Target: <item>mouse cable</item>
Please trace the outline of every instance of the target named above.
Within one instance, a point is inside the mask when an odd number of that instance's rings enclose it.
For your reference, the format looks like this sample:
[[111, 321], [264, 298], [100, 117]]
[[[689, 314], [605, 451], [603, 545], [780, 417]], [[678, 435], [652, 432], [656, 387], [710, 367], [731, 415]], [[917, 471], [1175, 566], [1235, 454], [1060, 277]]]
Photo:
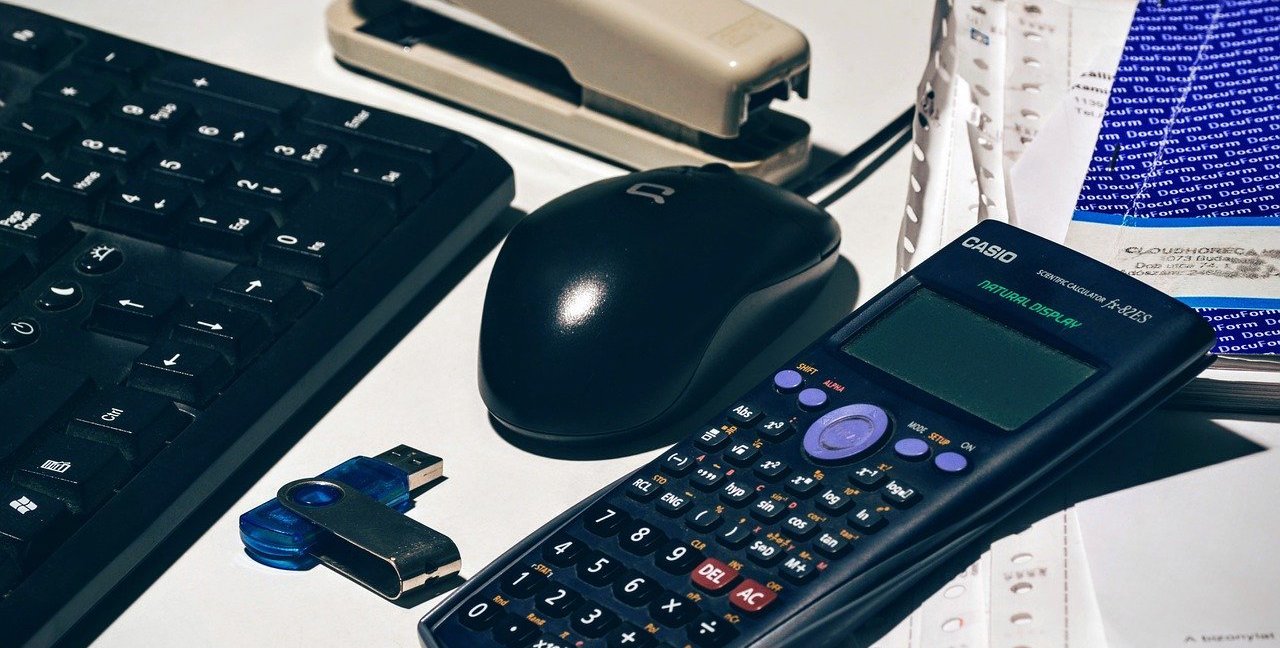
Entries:
[[814, 201], [821, 207], [826, 207], [845, 195], [868, 177], [911, 139], [911, 126], [916, 107], [912, 105], [874, 135], [848, 153], [834, 161], [817, 173], [789, 188], [792, 192], [811, 199], [829, 184], [852, 171], [865, 162], [874, 154], [879, 153], [871, 162], [842, 185], [831, 192], [819, 201]]

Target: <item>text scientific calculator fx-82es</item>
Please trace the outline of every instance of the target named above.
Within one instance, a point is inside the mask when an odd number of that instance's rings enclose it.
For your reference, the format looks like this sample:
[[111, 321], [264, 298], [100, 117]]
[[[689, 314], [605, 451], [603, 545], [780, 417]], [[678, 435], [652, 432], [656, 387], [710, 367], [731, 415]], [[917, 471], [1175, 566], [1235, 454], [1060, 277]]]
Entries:
[[1021, 500], [1159, 403], [1206, 366], [1213, 331], [1183, 304], [1103, 264], [1008, 225], [985, 221], [882, 292], [705, 427], [646, 465], [561, 515], [492, 563], [422, 621], [419, 631], [427, 647], [527, 646], [696, 647], [835, 645], [928, 570], [986, 529]]

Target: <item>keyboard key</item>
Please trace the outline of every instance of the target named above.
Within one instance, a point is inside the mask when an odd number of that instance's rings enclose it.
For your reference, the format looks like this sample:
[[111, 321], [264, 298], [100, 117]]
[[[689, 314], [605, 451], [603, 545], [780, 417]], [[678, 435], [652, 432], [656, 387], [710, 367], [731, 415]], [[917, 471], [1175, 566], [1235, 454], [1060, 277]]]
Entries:
[[269, 116], [277, 118], [288, 114], [303, 100], [303, 93], [298, 89], [272, 81], [213, 66], [202, 62], [177, 60], [165, 64], [158, 69], [151, 78], [156, 85], [184, 93], [222, 101], [239, 108], [262, 112]]
[[36, 300], [35, 305], [40, 309], [47, 312], [56, 312], [69, 309], [80, 303], [85, 295], [83, 289], [76, 281], [60, 280], [49, 284]]
[[675, 593], [667, 591], [657, 597], [649, 607], [650, 616], [657, 622], [669, 627], [680, 627], [696, 616], [700, 611], [696, 603]]
[[144, 156], [151, 148], [150, 142], [122, 128], [106, 124], [91, 126], [70, 146], [69, 153], [75, 157], [96, 162], [107, 162], [120, 165], [132, 165]]
[[459, 622], [473, 630], [481, 631], [491, 627], [501, 614], [502, 607], [491, 600], [477, 597], [470, 600], [459, 610], [458, 615]]
[[636, 521], [621, 530], [619, 536], [620, 545], [623, 550], [638, 555], [645, 555], [653, 551], [656, 546], [666, 541], [666, 536], [659, 530], [653, 526], [643, 521]]
[[232, 369], [219, 353], [205, 348], [184, 344], [174, 341], [166, 341], [150, 348], [135, 360], [127, 382], [130, 386], [159, 394], [181, 402], [199, 406], [205, 406], [232, 378]]
[[241, 116], [218, 112], [211, 112], [203, 115], [193, 121], [186, 131], [186, 137], [194, 144], [235, 151], [247, 149], [256, 143], [267, 130], [266, 124], [257, 120]]
[[686, 574], [705, 557], [702, 553], [682, 540], [673, 540], [666, 543], [655, 552], [654, 562], [662, 570], [671, 574], [682, 575]]
[[464, 147], [454, 135], [436, 126], [399, 115], [361, 106], [347, 101], [324, 97], [314, 99], [311, 109], [303, 117], [305, 122], [320, 129], [414, 152], [424, 160], [423, 165], [434, 175], [452, 168], [464, 155]]
[[4, 142], [0, 142], [0, 190], [10, 191], [26, 180], [40, 162], [40, 157], [31, 150]]
[[87, 377], [79, 373], [39, 364], [27, 363], [17, 369], [9, 379], [0, 383], [0, 411], [9, 413], [0, 436], [0, 460], [10, 456], [29, 439], [38, 432], [56, 427], [63, 422], [72, 404], [78, 401], [91, 388]]
[[645, 630], [631, 623], [624, 623], [607, 634], [607, 644], [609, 648], [652, 648], [656, 642], [653, 636]]
[[96, 221], [96, 204], [112, 183], [111, 174], [103, 169], [68, 160], [56, 160], [36, 170], [34, 181], [27, 188], [26, 197], [50, 210], [70, 215], [73, 220], [92, 223]]
[[[287, 173], [263, 168], [247, 168], [239, 172], [230, 174], [225, 184], [225, 190], [228, 197], [253, 206], [268, 208], [280, 208], [295, 201], [311, 190], [311, 185], [302, 177]], [[369, 206], [369, 201], [357, 198], [348, 205], [360, 204], [363, 208]], [[345, 212], [343, 216], [350, 217], [361, 212]]]
[[34, 343], [39, 340], [41, 329], [38, 321], [28, 317], [18, 317], [0, 328], [0, 349], [12, 350], [24, 347]]
[[506, 574], [502, 579], [500, 585], [501, 589], [509, 595], [518, 598], [526, 598], [531, 596], [547, 582], [547, 576], [538, 572], [527, 569], [514, 569]]
[[688, 627], [687, 632], [691, 642], [700, 648], [720, 648], [726, 645], [738, 636], [739, 632], [726, 619], [704, 614]]
[[724, 591], [736, 583], [740, 576], [740, 572], [721, 561], [715, 558], [707, 558], [694, 568], [690, 576], [694, 585], [712, 594], [718, 594]]
[[0, 486], [0, 555], [4, 555], [6, 547], [21, 563], [31, 565], [51, 549], [66, 529], [68, 518], [66, 509], [62, 502], [53, 497], [32, 489], [13, 486]]
[[820, 484], [818, 480], [811, 476], [803, 474], [796, 474], [787, 480], [785, 484], [785, 489], [794, 495], [801, 497], [806, 497], [810, 495], [819, 488]]
[[8, 247], [0, 247], [0, 304], [5, 303], [33, 280], [36, 274], [34, 269], [27, 257], [16, 249]]
[[190, 418], [181, 412], [167, 399], [148, 393], [121, 386], [96, 395], [77, 407], [67, 430], [70, 435], [88, 439], [116, 447], [126, 459], [136, 466], [150, 457], [168, 440], [172, 438], [190, 422]]
[[733, 589], [728, 596], [729, 601], [731, 605], [741, 611], [754, 614], [766, 609], [777, 597], [777, 593], [753, 579], [745, 579]]
[[124, 253], [114, 245], [98, 244], [84, 251], [77, 260], [75, 265], [77, 270], [86, 275], [95, 276], [109, 273], [120, 267], [124, 261]]
[[685, 519], [687, 525], [697, 531], [704, 532], [712, 530], [719, 526], [723, 520], [722, 516], [712, 507], [701, 507], [688, 514]]
[[748, 558], [757, 563], [764, 566], [769, 566], [777, 563], [783, 557], [783, 549], [769, 540], [762, 538], [757, 538], [748, 545], [746, 551]]
[[8, 61], [40, 71], [51, 68], [68, 53], [74, 44], [54, 21], [38, 17], [19, 14], [18, 19], [5, 21], [0, 27], [0, 59]]
[[201, 301], [196, 303], [177, 318], [172, 337], [178, 341], [215, 350], [222, 354], [232, 366], [239, 367], [255, 356], [267, 345], [270, 339], [270, 333], [264, 321], [252, 312], [228, 308], [215, 302]]
[[869, 507], [861, 507], [849, 515], [847, 519], [852, 526], [859, 531], [866, 533], [871, 533], [877, 530], [885, 524], [885, 520], [882, 515], [873, 508]]
[[362, 207], [356, 208], [359, 197], [343, 192], [326, 192], [313, 196], [301, 206], [300, 213], [309, 215], [286, 223], [274, 236], [268, 237], [261, 254], [261, 265], [265, 268], [291, 275], [320, 284], [328, 285], [340, 278], [376, 244], [394, 225], [394, 215], [365, 201]]
[[76, 53], [75, 65], [122, 77], [133, 77], [155, 59], [152, 51], [140, 45], [109, 37], [94, 37]]
[[399, 211], [416, 204], [431, 188], [431, 177], [419, 166], [390, 157], [367, 153], [361, 153], [343, 167], [339, 180], [340, 185], [366, 194], [378, 196], [388, 201]]
[[679, 515], [693, 505], [693, 498], [685, 494], [668, 491], [661, 494], [656, 503], [656, 507], [658, 511], [666, 515], [674, 517]]
[[62, 70], [49, 76], [35, 88], [35, 94], [53, 103], [61, 104], [68, 108], [79, 110], [91, 110], [103, 104], [114, 93], [114, 87], [111, 83], [70, 70]]
[[592, 638], [602, 637], [605, 633], [619, 622], [619, 617], [614, 613], [593, 603], [588, 603], [578, 608], [572, 616], [571, 627], [586, 636]]
[[613, 588], [615, 597], [619, 602], [632, 607], [641, 607], [661, 591], [661, 587], [655, 579], [637, 571], [632, 570], [620, 576], [615, 582]]
[[814, 535], [818, 529], [818, 524], [806, 516], [800, 515], [791, 515], [785, 519], [781, 525], [782, 532], [791, 538], [798, 540], [805, 540]]
[[637, 476], [632, 478], [627, 486], [626, 493], [633, 499], [643, 502], [653, 499], [659, 492], [661, 488], [654, 480], [647, 477]]
[[577, 570], [579, 577], [588, 584], [600, 587], [609, 585], [622, 569], [621, 563], [616, 559], [608, 556], [598, 551], [591, 551], [579, 562]]
[[578, 593], [555, 583], [549, 583], [538, 593], [536, 605], [541, 612], [555, 618], [563, 618], [583, 602], [583, 597]]
[[189, 194], [186, 190], [140, 180], [134, 180], [110, 194], [103, 208], [101, 225], [106, 228], [138, 236], [152, 241], [171, 242], [176, 238], [178, 227], [178, 215], [189, 201]]
[[884, 500], [889, 503], [898, 508], [907, 508], [915, 504], [920, 498], [919, 492], [913, 487], [900, 480], [895, 479], [886, 484], [881, 494]]
[[256, 256], [256, 248], [268, 229], [274, 224], [270, 215], [265, 211], [218, 202], [213, 202], [202, 207], [190, 210], [181, 218], [179, 237], [181, 247], [191, 251], [228, 260], [242, 262], [252, 261]]
[[789, 556], [782, 564], [780, 571], [783, 576], [789, 580], [798, 584], [806, 582], [813, 577], [816, 572], [813, 561], [797, 556]]
[[551, 538], [544, 547], [543, 553], [544, 559], [552, 565], [564, 567], [574, 565], [579, 555], [586, 549], [583, 542], [567, 534], [559, 533]]
[[734, 406], [730, 411], [728, 415], [729, 420], [740, 427], [749, 427], [753, 425], [760, 419], [763, 414], [760, 410], [753, 405], [745, 403], [741, 403]]
[[210, 152], [193, 149], [178, 149], [176, 150], [162, 150], [146, 168], [151, 178], [158, 181], [200, 187], [209, 186], [226, 172], [230, 165], [229, 159], [219, 152]]
[[129, 471], [128, 465], [115, 448], [88, 440], [57, 434], [45, 438], [25, 459], [18, 463], [13, 479], [16, 484], [38, 490], [64, 501], [76, 515], [94, 509], [111, 494], [114, 488], [123, 482]]
[[269, 139], [265, 151], [266, 159], [284, 168], [307, 171], [322, 171], [346, 158], [346, 149], [332, 139], [314, 136], [307, 134], [291, 133]]
[[709, 466], [699, 466], [691, 476], [689, 481], [697, 488], [704, 491], [709, 491], [717, 487], [725, 477], [725, 473]]
[[115, 285], [100, 296], [95, 304], [90, 321], [90, 328], [106, 334], [141, 342], [148, 342], [156, 337], [180, 304], [180, 296], [168, 289], [131, 282]]
[[712, 427], [703, 431], [695, 440], [695, 445], [709, 452], [714, 452], [727, 444], [729, 440], [729, 435], [718, 427]]
[[124, 123], [143, 132], [166, 133], [177, 129], [194, 111], [189, 103], [169, 96], [164, 96], [148, 93], [134, 93], [122, 100], [113, 103], [109, 113]]
[[521, 646], [538, 634], [538, 627], [532, 622], [526, 619], [509, 614], [503, 617], [501, 622], [495, 625], [493, 632], [495, 639], [502, 644], [514, 648]]
[[242, 308], [258, 314], [264, 318], [274, 331], [280, 331], [302, 314], [315, 298], [297, 279], [245, 266], [241, 266], [234, 269], [215, 286], [211, 299], [235, 308]]
[[686, 453], [678, 451], [672, 451], [662, 459], [661, 470], [665, 473], [672, 476], [679, 477], [689, 473], [694, 467], [696, 462], [693, 457]]
[[10, 117], [0, 126], [1, 130], [25, 139], [39, 145], [55, 146], [80, 125], [73, 117], [56, 111], [31, 107], [20, 107], [12, 112]]
[[66, 216], [22, 203], [7, 203], [0, 206], [0, 245], [20, 249], [40, 265], [45, 265], [63, 253], [74, 241], [77, 235]]

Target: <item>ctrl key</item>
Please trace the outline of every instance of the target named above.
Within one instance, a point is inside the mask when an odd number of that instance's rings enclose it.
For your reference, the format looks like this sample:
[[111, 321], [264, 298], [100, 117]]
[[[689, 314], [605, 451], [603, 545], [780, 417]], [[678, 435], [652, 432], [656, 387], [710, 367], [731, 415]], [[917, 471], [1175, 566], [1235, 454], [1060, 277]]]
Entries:
[[110, 446], [79, 438], [59, 434], [50, 436], [18, 465], [12, 478], [16, 484], [42, 492], [66, 502], [72, 512], [78, 514], [92, 509], [101, 504], [128, 475], [129, 467], [117, 450]]

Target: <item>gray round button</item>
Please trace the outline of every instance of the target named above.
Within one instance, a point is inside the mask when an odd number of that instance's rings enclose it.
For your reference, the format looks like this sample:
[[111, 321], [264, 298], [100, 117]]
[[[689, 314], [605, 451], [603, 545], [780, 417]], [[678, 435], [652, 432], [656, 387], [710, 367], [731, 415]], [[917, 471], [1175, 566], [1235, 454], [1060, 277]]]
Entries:
[[884, 437], [889, 427], [889, 417], [883, 409], [869, 404], [855, 404], [838, 408], [825, 414], [809, 427], [803, 440], [804, 451], [813, 458], [825, 461], [837, 461], [847, 459], [864, 452], [878, 444]]

